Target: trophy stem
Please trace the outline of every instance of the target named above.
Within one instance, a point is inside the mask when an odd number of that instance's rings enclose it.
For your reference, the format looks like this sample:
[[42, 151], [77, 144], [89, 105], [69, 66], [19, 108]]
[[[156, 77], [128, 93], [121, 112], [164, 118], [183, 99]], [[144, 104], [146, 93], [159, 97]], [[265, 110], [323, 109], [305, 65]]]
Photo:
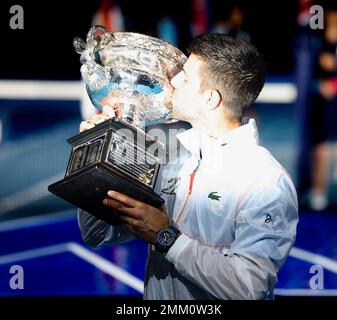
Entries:
[[145, 126], [144, 115], [142, 111], [140, 110], [143, 109], [138, 107], [134, 104], [131, 104], [123, 103], [123, 105], [121, 106], [123, 110], [123, 114], [121, 115], [121, 119], [130, 124], [137, 127], [141, 128]]

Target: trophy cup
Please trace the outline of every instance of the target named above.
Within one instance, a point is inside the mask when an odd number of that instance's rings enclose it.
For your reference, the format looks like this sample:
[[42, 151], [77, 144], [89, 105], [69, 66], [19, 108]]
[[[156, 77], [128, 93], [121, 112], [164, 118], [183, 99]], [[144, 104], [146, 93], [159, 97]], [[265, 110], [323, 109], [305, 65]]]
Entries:
[[170, 79], [182, 69], [186, 56], [177, 48], [162, 40], [141, 34], [126, 32], [110, 33], [101, 26], [95, 26], [88, 32], [86, 43], [81, 39], [74, 38], [74, 48], [81, 56], [81, 74], [91, 101], [97, 110], [102, 111], [104, 105], [114, 106], [116, 110], [114, 118], [103, 122], [90, 129], [67, 139], [72, 148], [64, 179], [50, 185], [48, 190], [61, 198], [111, 224], [116, 225], [121, 222], [110, 207], [105, 206], [102, 202], [108, 190], [115, 190], [153, 206], [160, 207], [165, 201], [153, 191], [160, 165], [166, 160], [165, 146], [157, 140], [144, 132], [145, 128], [154, 124], [174, 122], [169, 107], [171, 100], [172, 90]]

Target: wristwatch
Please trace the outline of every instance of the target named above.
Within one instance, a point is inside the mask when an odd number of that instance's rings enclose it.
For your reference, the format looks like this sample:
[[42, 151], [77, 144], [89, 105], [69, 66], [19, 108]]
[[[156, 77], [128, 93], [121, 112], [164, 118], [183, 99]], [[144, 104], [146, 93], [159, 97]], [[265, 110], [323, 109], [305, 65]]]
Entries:
[[155, 245], [155, 249], [159, 252], [163, 254], [166, 254], [179, 236], [181, 234], [179, 230], [173, 226], [169, 226], [169, 227], [159, 230], [156, 237]]

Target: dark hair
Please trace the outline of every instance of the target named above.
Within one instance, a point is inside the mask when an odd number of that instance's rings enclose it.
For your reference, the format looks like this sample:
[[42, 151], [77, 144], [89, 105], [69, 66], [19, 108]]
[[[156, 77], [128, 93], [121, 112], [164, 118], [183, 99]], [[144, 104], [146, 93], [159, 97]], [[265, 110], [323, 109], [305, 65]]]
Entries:
[[187, 49], [189, 54], [194, 54], [201, 58], [206, 64], [201, 71], [202, 78], [206, 79], [202, 84], [201, 90], [212, 89], [218, 90], [222, 97], [224, 104], [228, 109], [233, 118], [241, 118], [244, 110], [257, 98], [264, 85], [266, 69], [263, 57], [254, 46], [239, 38], [234, 38], [221, 34], [204, 34], [193, 39]]

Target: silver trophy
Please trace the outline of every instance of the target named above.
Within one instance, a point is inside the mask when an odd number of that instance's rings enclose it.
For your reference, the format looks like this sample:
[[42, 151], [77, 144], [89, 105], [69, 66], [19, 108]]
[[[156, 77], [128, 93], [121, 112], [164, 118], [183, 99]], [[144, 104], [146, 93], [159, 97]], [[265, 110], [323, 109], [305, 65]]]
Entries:
[[181, 70], [187, 58], [179, 49], [160, 39], [136, 33], [122, 32], [111, 33], [101, 26], [95, 26], [88, 32], [86, 43], [80, 38], [73, 39], [76, 52], [80, 54], [81, 72], [89, 97], [97, 110], [101, 112], [106, 104], [115, 109], [115, 117], [100, 124], [91, 129], [72, 137], [67, 141], [73, 146], [64, 179], [49, 186], [49, 190], [63, 199], [113, 225], [120, 223], [119, 219], [113, 214], [112, 209], [101, 204], [108, 190], [115, 190], [157, 207], [163, 205], [163, 199], [153, 191], [160, 165], [166, 158], [165, 147], [159, 141], [145, 133], [145, 128], [151, 125], [174, 122], [171, 116], [171, 100], [173, 88], [170, 84], [170, 79]]

